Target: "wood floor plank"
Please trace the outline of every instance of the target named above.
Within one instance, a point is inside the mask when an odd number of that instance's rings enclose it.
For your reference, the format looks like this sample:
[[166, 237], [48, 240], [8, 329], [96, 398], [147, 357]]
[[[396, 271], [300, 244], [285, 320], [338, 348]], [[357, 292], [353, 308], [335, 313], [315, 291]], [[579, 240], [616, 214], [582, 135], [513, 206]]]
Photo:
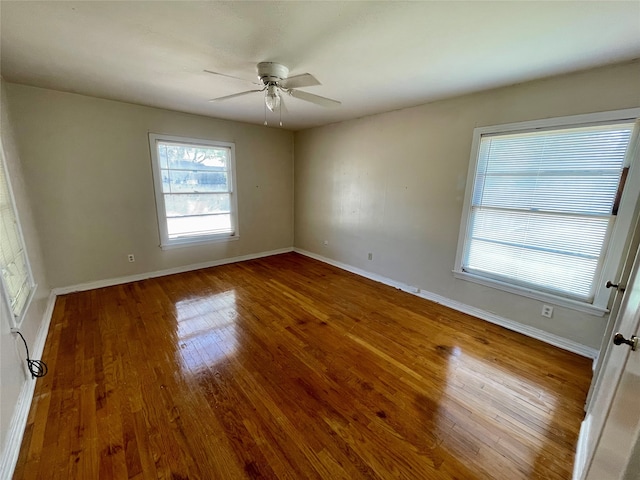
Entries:
[[297, 254], [292, 253], [58, 297], [43, 358], [49, 364], [50, 374], [38, 381], [14, 478], [19, 479], [310, 479], [569, 479], [591, 371], [589, 360], [447, 308]]

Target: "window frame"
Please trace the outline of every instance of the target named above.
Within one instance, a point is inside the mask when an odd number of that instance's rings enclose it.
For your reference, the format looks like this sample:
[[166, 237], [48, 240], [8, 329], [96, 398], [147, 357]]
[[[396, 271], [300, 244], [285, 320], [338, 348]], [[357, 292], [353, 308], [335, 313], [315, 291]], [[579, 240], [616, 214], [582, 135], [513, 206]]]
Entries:
[[[608, 313], [608, 305], [613, 293], [606, 289], [604, 283], [608, 279], [613, 280], [617, 278], [621, 265], [629, 232], [637, 215], [636, 210], [640, 193], [640, 131], [640, 107], [621, 110], [569, 116], [497, 125], [474, 128], [466, 186], [453, 274], [455, 278], [473, 282], [500, 290], [584, 312], [594, 315], [602, 316]], [[471, 209], [478, 163], [480, 144], [482, 136], [589, 126], [623, 121], [636, 122], [627, 152], [629, 171], [620, 203], [616, 220], [604, 247], [601, 265], [594, 279], [594, 300], [590, 303], [573, 299], [463, 271], [462, 267], [464, 258], [467, 238], [470, 231]]]
[[9, 316], [10, 328], [20, 328], [37, 290], [37, 283], [35, 282], [24, 236], [10, 176], [7, 162], [7, 158], [1, 138], [0, 141], [0, 162], [5, 176], [10, 204], [15, 219], [20, 245], [23, 251], [27, 276], [27, 284], [30, 289], [21, 311], [17, 315], [12, 309], [9, 291], [5, 283], [3, 275], [0, 275], [0, 286]]
[[[235, 150], [235, 143], [207, 139], [152, 133], [148, 133], [153, 175], [153, 180], [159, 233], [160, 237], [160, 247], [164, 250], [183, 247], [239, 240], [239, 234], [237, 196]], [[158, 142], [162, 141], [196, 146], [225, 148], [229, 150], [229, 169], [228, 173], [230, 190], [230, 214], [232, 226], [232, 232], [227, 232], [204, 235], [192, 235], [173, 239], [169, 238], [167, 222], [166, 208], [163, 189], [161, 168], [158, 156]]]

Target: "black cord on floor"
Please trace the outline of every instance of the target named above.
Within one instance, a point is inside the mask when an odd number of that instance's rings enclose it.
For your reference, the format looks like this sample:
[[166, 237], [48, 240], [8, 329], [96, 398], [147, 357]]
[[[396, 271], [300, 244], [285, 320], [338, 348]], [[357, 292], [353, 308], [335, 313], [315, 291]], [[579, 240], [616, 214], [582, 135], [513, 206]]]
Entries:
[[44, 376], [48, 373], [48, 369], [47, 364], [40, 360], [33, 360], [29, 358], [29, 351], [26, 340], [20, 332], [14, 329], [13, 332], [18, 334], [22, 339], [25, 346], [27, 356], [26, 361], [30, 372], [33, 378], [39, 378]]

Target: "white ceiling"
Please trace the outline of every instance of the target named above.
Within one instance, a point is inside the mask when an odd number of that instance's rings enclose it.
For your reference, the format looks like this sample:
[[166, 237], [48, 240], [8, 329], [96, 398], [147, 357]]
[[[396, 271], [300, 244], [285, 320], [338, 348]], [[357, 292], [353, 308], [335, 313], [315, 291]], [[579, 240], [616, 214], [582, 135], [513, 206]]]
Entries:
[[[207, 100], [254, 88], [250, 83], [206, 74], [204, 68], [255, 81], [255, 63], [274, 60], [289, 66], [291, 75], [310, 72], [323, 84], [303, 90], [343, 101], [339, 108], [327, 109], [288, 97], [284, 128], [295, 130], [415, 105], [443, 98], [640, 57], [640, 1], [621, 2], [611, 1], [533, 1], [315, 2], [194, 2], [124, 1], [36, 2], [3, 0], [0, 4], [1, 26], [1, 74], [7, 81], [258, 124], [264, 121], [263, 97], [257, 93], [213, 104]], [[270, 126], [278, 123], [271, 113]]]

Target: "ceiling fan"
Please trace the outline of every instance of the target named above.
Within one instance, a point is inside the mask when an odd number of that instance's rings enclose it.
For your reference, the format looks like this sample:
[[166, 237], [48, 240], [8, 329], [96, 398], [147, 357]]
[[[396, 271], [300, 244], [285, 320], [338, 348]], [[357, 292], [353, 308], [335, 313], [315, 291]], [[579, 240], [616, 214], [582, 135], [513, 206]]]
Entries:
[[[320, 85], [322, 84], [312, 75], [307, 73], [288, 77], [289, 69], [284, 65], [273, 62], [261, 62], [257, 64], [258, 82], [251, 82], [261, 87], [256, 89], [216, 98], [209, 100], [213, 102], [223, 101], [257, 92], [264, 92], [265, 106], [265, 125], [267, 124], [266, 117], [266, 109], [275, 112], [280, 111], [280, 126], [282, 126], [281, 116], [284, 105], [283, 94], [324, 107], [336, 107], [340, 105], [340, 101], [335, 100], [299, 90], [298, 88]], [[248, 80], [233, 76], [208, 70], [203, 70], [208, 73], [244, 81]]]

